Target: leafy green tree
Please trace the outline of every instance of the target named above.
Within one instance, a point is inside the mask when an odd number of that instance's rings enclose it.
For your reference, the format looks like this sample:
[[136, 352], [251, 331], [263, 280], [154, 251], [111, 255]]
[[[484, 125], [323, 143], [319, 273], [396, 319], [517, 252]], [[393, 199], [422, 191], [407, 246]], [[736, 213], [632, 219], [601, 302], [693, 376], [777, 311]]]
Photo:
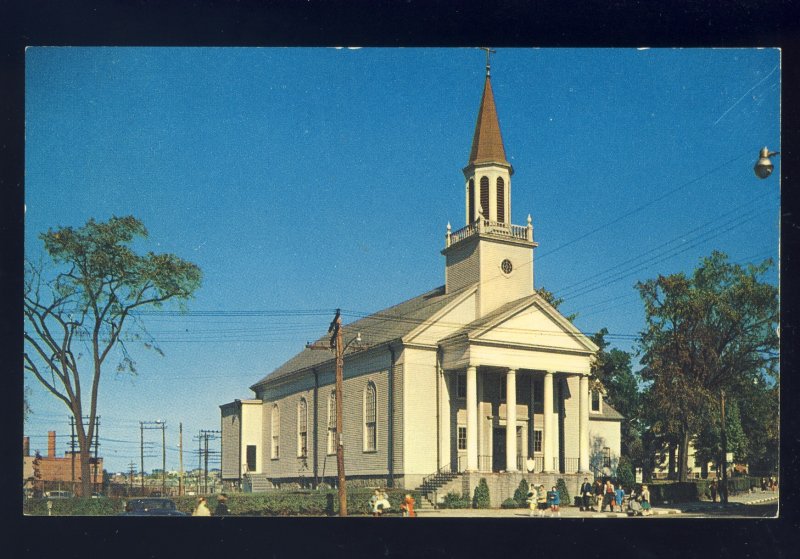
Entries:
[[[543, 287], [535, 288], [536, 293], [542, 297], [543, 299], [557, 310], [559, 309], [559, 307], [563, 302], [563, 298], [558, 298], [555, 294]], [[565, 318], [571, 322], [574, 322], [578, 315], [577, 312], [569, 315], [565, 315]]]
[[759, 265], [742, 266], [729, 263], [725, 254], [716, 251], [703, 260], [691, 276], [680, 273], [640, 282], [637, 286], [645, 306], [646, 327], [639, 340], [643, 366], [642, 378], [650, 382], [651, 402], [670, 434], [677, 434], [679, 446], [679, 479], [686, 480], [689, 440], [709, 421], [720, 420], [706, 417], [702, 413], [710, 403], [724, 397], [725, 393], [738, 394], [755, 382], [766, 382], [776, 371], [778, 340], [776, 329], [778, 318], [778, 296], [776, 287], [760, 280], [772, 263], [768, 260]]
[[131, 246], [136, 239], [147, 237], [147, 231], [141, 221], [131, 216], [110, 218], [106, 223], [90, 219], [82, 228], [60, 227], [39, 235], [50, 258], [50, 265], [25, 261], [24, 310], [24, 368], [68, 408], [75, 420], [81, 468], [82, 495], [91, 493], [89, 449], [93, 437], [101, 377], [108, 368], [109, 359], [117, 360], [116, 371], [136, 374], [135, 363], [126, 346], [129, 341], [144, 341], [145, 345], [160, 352], [134, 312], [147, 307], [158, 307], [172, 299], [182, 304], [191, 297], [201, 283], [201, 272], [198, 267], [171, 254], [136, 253]]
[[629, 490], [632, 488], [635, 482], [635, 477], [631, 461], [624, 456], [621, 456], [617, 467], [616, 474], [618, 485]]

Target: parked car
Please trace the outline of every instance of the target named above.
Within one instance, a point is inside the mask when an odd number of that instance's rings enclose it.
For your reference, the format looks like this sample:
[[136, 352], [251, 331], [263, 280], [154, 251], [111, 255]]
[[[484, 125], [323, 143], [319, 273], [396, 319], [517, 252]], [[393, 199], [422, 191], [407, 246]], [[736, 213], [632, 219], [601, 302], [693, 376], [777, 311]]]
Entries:
[[64, 499], [73, 498], [74, 494], [70, 491], [60, 490], [56, 490], [52, 491], [48, 491], [44, 493], [45, 498], [52, 499]]
[[176, 504], [172, 499], [164, 498], [136, 498], [128, 500], [125, 506], [125, 511], [120, 515], [129, 516], [187, 516], [186, 514], [178, 510]]

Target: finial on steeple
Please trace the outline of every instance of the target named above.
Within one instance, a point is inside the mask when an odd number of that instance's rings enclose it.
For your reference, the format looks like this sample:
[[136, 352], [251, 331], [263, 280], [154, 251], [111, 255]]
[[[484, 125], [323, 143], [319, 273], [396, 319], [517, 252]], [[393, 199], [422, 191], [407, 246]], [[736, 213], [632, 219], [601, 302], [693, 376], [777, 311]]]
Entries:
[[488, 47], [479, 47], [480, 50], [484, 50], [486, 53], [486, 76], [490, 78], [490, 54], [496, 53], [496, 51]]

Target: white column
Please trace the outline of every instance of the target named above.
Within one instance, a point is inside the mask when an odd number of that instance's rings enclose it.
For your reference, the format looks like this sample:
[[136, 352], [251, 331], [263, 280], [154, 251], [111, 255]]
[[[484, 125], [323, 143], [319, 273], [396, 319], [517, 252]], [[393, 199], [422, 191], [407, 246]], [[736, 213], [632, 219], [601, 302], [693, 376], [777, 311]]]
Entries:
[[543, 472], [553, 472], [553, 438], [554, 434], [553, 415], [553, 372], [547, 371], [544, 376], [543, 391], [543, 433], [542, 437], [543, 455]]
[[466, 373], [467, 391], [466, 407], [467, 417], [467, 458], [466, 471], [476, 471], [478, 468], [478, 422], [477, 397], [477, 368], [474, 366], [469, 366]]
[[517, 471], [516, 459], [517, 455], [517, 448], [516, 425], [517, 421], [516, 412], [516, 370], [508, 369], [506, 376], [506, 471]]
[[579, 472], [589, 472], [589, 384], [588, 375], [581, 375], [579, 381]]

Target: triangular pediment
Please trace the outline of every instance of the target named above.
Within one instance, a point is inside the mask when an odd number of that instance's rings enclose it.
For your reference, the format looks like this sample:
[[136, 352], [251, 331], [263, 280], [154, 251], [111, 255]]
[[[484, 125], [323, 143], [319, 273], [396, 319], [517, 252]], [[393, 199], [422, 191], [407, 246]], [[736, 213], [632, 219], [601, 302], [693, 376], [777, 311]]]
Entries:
[[594, 352], [598, 350], [597, 346], [568, 320], [537, 294], [527, 298], [514, 305], [510, 305], [470, 328], [469, 339], [504, 344], [527, 345], [567, 351]]

